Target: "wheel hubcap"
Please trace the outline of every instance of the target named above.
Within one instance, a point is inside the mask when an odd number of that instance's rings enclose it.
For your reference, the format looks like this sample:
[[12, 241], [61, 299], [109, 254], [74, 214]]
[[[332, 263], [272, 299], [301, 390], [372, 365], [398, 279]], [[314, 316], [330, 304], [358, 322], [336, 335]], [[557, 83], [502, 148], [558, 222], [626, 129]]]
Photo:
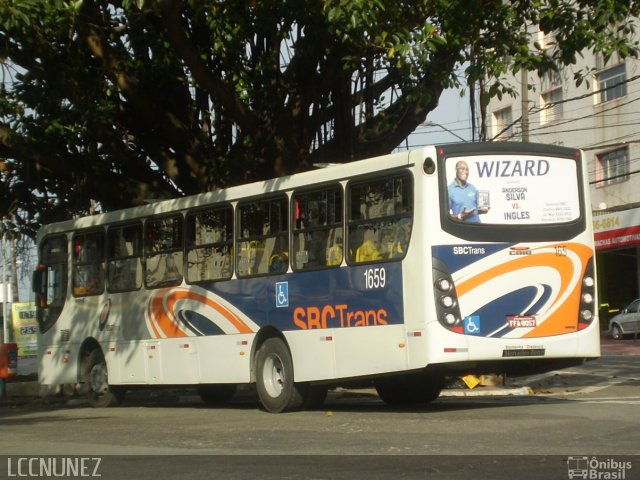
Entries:
[[107, 392], [108, 388], [108, 381], [106, 365], [103, 363], [99, 363], [101, 364], [94, 365], [91, 370], [89, 376], [89, 383], [92, 391], [101, 394]]
[[265, 359], [263, 370], [263, 379], [266, 392], [273, 398], [280, 396], [284, 388], [285, 378], [285, 373], [282, 361], [278, 355], [273, 354]]

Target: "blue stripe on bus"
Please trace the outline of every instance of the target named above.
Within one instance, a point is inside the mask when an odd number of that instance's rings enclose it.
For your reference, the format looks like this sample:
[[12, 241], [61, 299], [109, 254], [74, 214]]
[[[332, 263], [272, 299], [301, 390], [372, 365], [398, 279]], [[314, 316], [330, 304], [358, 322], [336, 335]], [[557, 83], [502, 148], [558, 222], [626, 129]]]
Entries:
[[217, 325], [205, 316], [197, 312], [190, 310], [181, 310], [175, 313], [180, 321], [185, 324], [188, 328], [199, 336], [220, 335], [224, 334], [224, 331]]
[[477, 334], [483, 336], [501, 337], [514, 329], [506, 325], [506, 313], [521, 312], [522, 315], [534, 315], [538, 312], [540, 307], [548, 300], [552, 290], [547, 286], [544, 287], [545, 293], [530, 307], [524, 311], [535, 299], [538, 294], [538, 289], [535, 287], [527, 287], [512, 291], [508, 294], [492, 300], [471, 314], [482, 318], [481, 327]]
[[[402, 324], [404, 319], [403, 301], [402, 262], [389, 263], [293, 273], [275, 276], [261, 277], [199, 285], [221, 297], [232, 304], [259, 326], [271, 325], [283, 331], [298, 330], [304, 328], [326, 328]], [[285, 282], [288, 287], [288, 306], [280, 307], [276, 306], [276, 284]], [[372, 279], [376, 274], [377, 269], [377, 282], [371, 279], [368, 289], [366, 284], [367, 274]], [[384, 286], [381, 286], [381, 269], [384, 269]]]

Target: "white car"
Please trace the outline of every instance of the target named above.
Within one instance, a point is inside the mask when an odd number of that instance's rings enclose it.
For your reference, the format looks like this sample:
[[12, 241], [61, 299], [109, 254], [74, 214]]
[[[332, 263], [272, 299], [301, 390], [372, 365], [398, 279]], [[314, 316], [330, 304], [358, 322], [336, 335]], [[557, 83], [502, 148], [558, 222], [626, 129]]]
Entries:
[[640, 299], [637, 299], [632, 302], [618, 314], [611, 318], [610, 323], [610, 331], [612, 338], [617, 340], [622, 339], [624, 335], [636, 334], [637, 336], [640, 332]]

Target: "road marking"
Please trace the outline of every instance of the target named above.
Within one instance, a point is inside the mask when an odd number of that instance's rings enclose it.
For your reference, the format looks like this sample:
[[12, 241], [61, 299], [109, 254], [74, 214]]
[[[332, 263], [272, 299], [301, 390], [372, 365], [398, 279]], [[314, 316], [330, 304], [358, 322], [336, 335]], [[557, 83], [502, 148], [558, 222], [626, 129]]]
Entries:
[[599, 398], [577, 399], [571, 399], [571, 401], [575, 401], [583, 403], [609, 404], [619, 404], [640, 405], [640, 397], [636, 396], [632, 397], [603, 397]]

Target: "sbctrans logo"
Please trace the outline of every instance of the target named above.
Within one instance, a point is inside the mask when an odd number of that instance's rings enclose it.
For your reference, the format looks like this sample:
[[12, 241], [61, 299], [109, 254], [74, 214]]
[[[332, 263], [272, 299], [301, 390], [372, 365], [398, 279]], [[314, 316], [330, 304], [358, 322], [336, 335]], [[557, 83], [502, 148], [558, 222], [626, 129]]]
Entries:
[[632, 478], [631, 475], [632, 462], [630, 461], [608, 458], [604, 459], [595, 457], [581, 456], [570, 456], [567, 458], [568, 478], [571, 479], [577, 478], [589, 480], [624, 480]]

